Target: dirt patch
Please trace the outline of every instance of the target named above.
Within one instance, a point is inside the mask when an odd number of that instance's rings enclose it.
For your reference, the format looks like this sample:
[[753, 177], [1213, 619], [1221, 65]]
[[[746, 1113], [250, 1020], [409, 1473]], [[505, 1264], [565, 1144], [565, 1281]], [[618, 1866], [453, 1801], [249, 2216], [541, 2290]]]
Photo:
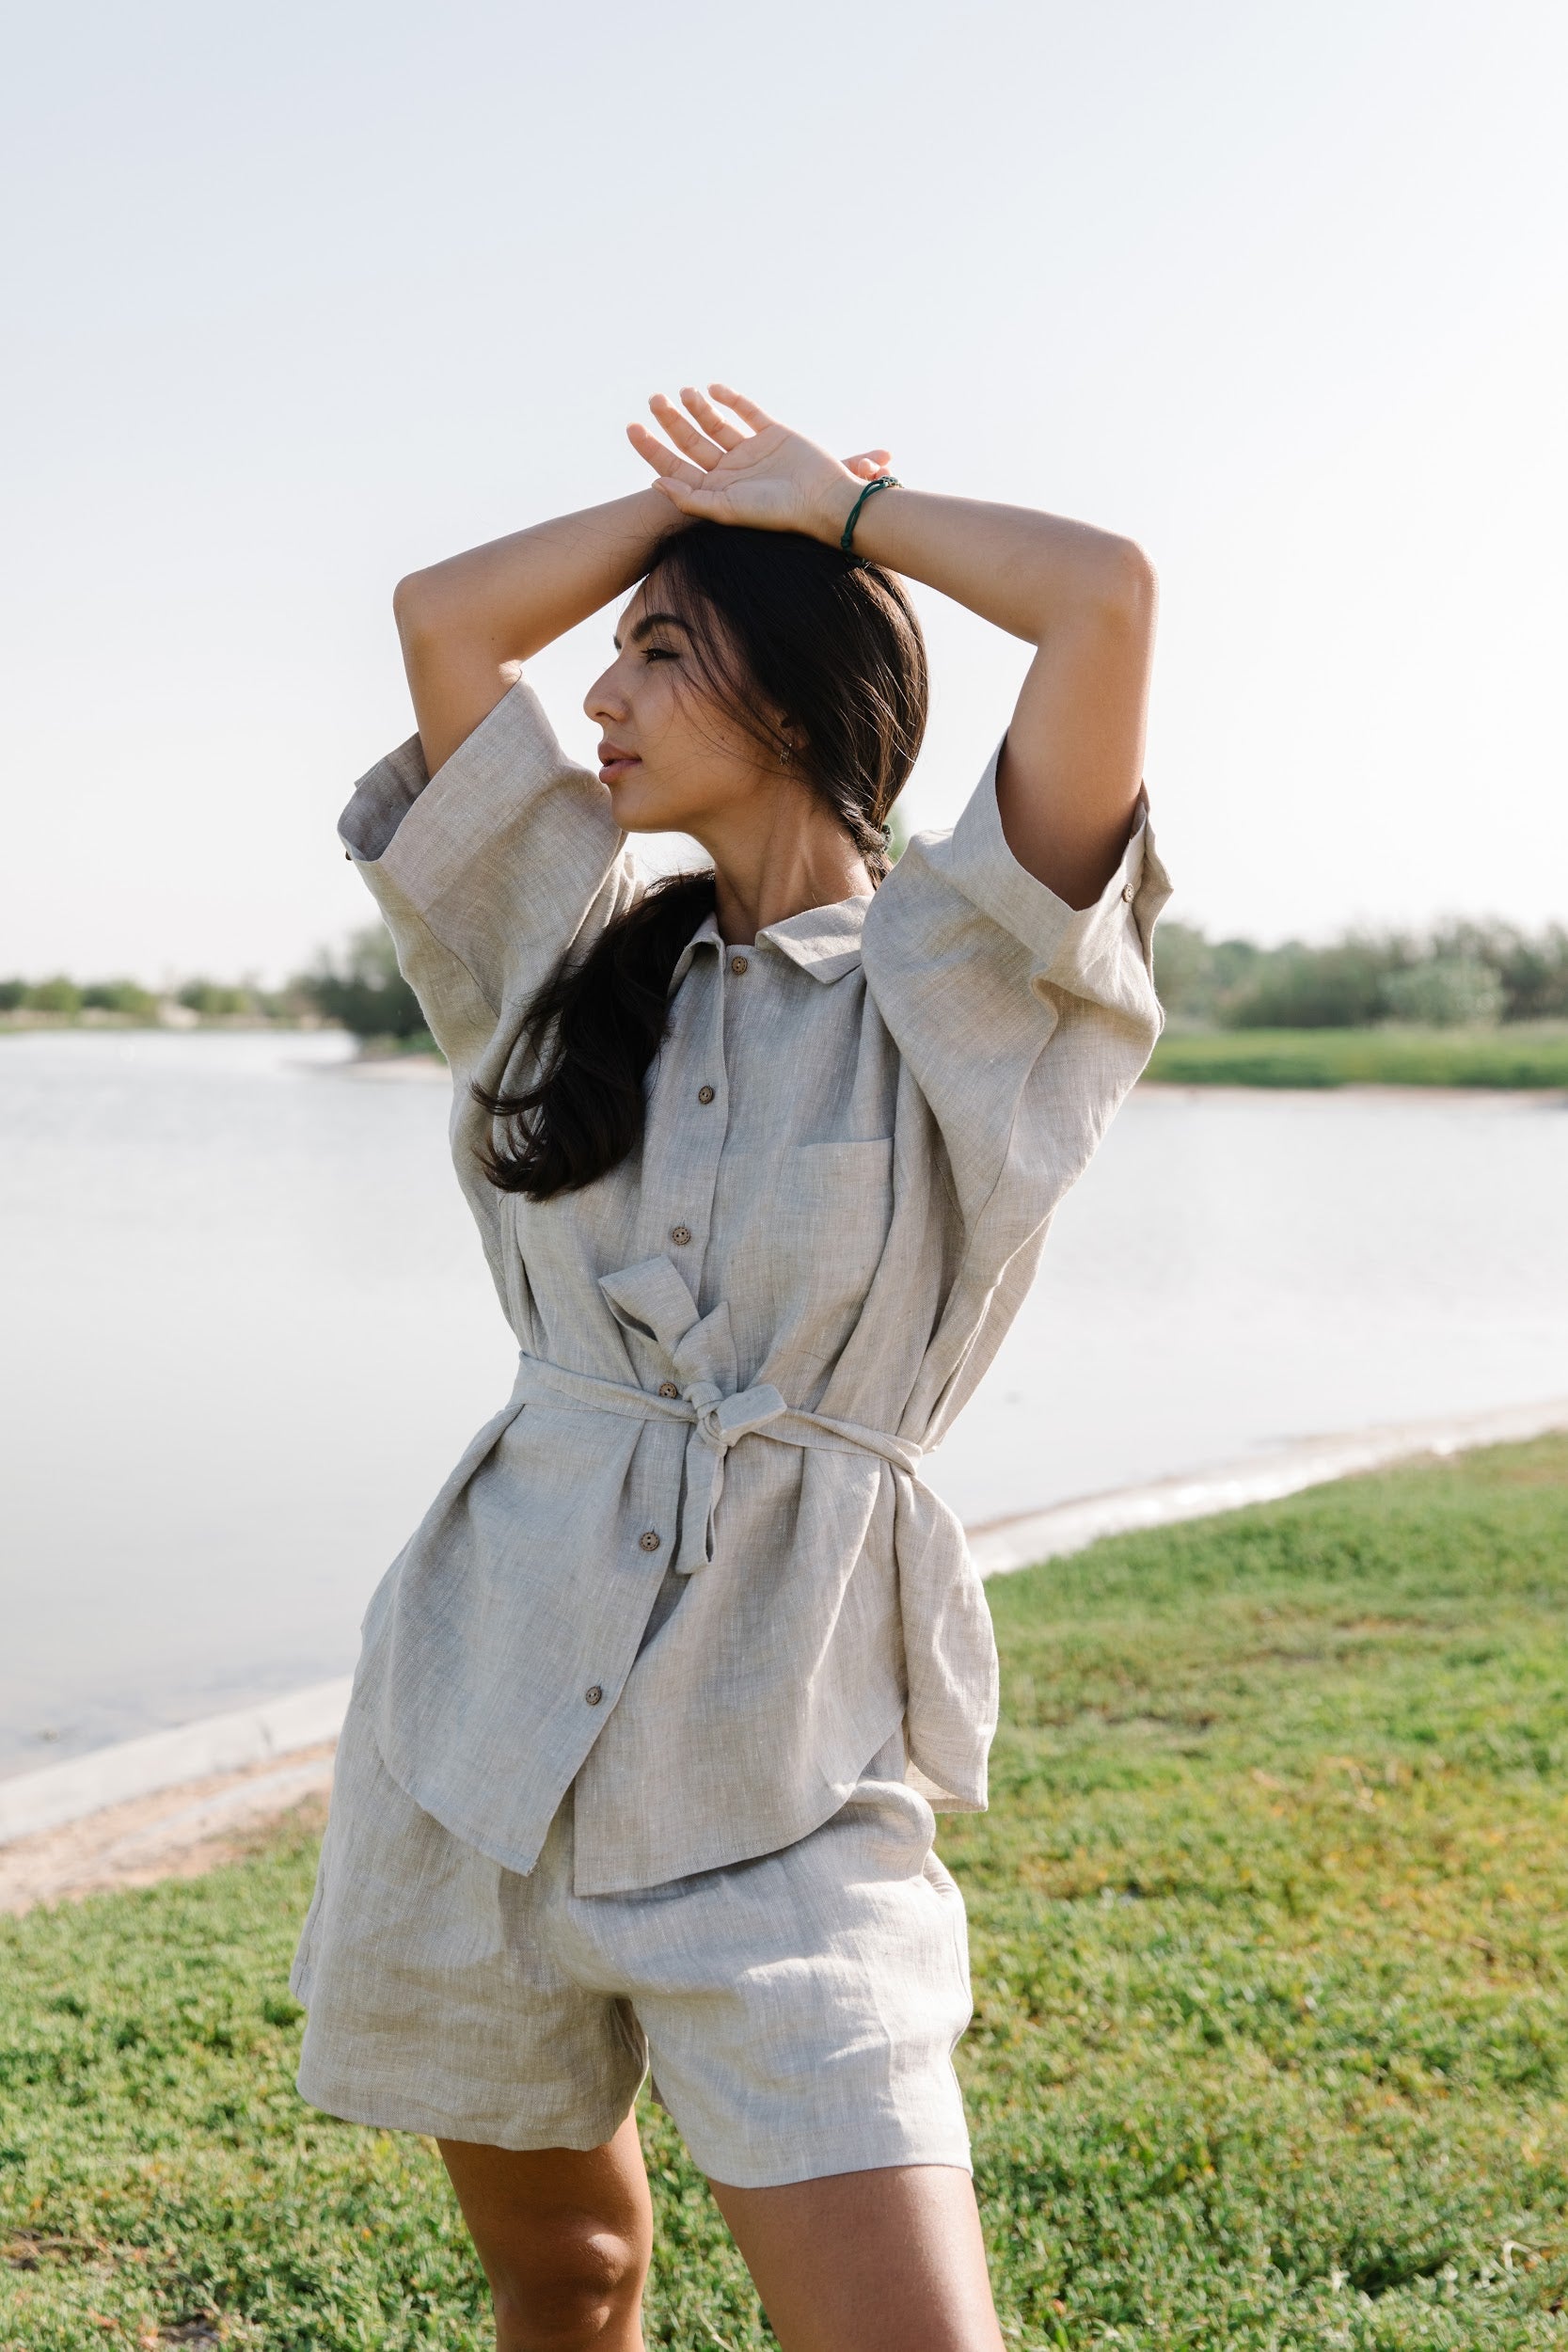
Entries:
[[134, 1800], [0, 1847], [0, 1913], [19, 1914], [40, 1904], [107, 1890], [150, 1884], [173, 1877], [193, 1877], [248, 1851], [258, 1834], [289, 1814], [308, 1807], [324, 1820], [337, 1743], [330, 1741], [235, 1772], [215, 1775]]

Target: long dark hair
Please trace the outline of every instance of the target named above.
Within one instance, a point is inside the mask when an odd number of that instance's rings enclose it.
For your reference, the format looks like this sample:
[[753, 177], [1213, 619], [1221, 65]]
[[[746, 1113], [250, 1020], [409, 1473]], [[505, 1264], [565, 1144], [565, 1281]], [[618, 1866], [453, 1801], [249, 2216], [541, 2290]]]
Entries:
[[[774, 760], [788, 763], [828, 803], [878, 882], [889, 869], [885, 820], [912, 767], [926, 726], [929, 677], [919, 623], [901, 583], [877, 567], [804, 535], [699, 522], [671, 536], [646, 578], [657, 578], [660, 604], [687, 623], [700, 680], [718, 708]], [[683, 873], [655, 883], [598, 934], [586, 955], [564, 958], [529, 1005], [524, 1026], [538, 1078], [516, 1094], [473, 1092], [502, 1128], [483, 1164], [492, 1184], [540, 1201], [586, 1185], [616, 1166], [641, 1144], [644, 1116], [643, 1078], [669, 1027], [669, 986], [681, 950], [716, 902], [712, 873]]]

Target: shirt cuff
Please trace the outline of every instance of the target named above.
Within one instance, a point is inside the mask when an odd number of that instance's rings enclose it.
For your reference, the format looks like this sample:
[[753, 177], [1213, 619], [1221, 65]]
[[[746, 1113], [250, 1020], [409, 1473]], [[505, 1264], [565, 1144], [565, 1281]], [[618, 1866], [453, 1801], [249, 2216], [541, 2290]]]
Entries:
[[430, 781], [420, 737], [416, 734], [382, 759], [358, 781], [339, 822], [339, 835], [351, 855], [363, 862], [375, 862], [388, 847], [401, 823]]
[[1172, 893], [1168, 875], [1155, 849], [1146, 792], [1140, 791], [1130, 834], [1117, 866], [1094, 903], [1076, 911], [1020, 864], [1006, 840], [995, 790], [1000, 744], [952, 834], [945, 864], [950, 880], [982, 912], [1030, 952], [1032, 983], [1115, 1003], [1125, 993], [1130, 958], [1151, 977], [1153, 924]]
[[474, 860], [488, 853], [498, 834], [528, 818], [551, 787], [569, 782], [587, 787], [592, 805], [602, 802], [606, 840], [619, 839], [608, 819], [609, 797], [592, 775], [567, 759], [532, 689], [520, 678], [430, 777], [418, 735], [380, 760], [357, 784], [339, 823], [340, 835], [351, 854], [365, 862], [379, 861], [398, 843], [394, 864], [418, 898], [427, 903], [471, 870]]

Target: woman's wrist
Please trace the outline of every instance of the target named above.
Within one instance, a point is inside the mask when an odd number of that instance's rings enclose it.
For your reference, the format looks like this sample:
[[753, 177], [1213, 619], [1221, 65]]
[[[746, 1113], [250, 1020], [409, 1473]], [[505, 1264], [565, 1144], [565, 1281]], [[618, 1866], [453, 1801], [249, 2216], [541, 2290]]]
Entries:
[[653, 485], [562, 520], [589, 535], [618, 546], [634, 567], [630, 576], [635, 578], [645, 560], [651, 560], [659, 546], [674, 532], [686, 528], [689, 520]]
[[844, 469], [840, 480], [826, 483], [815, 507], [811, 528], [811, 534], [835, 547], [839, 545], [849, 516], [866, 485], [863, 480]]

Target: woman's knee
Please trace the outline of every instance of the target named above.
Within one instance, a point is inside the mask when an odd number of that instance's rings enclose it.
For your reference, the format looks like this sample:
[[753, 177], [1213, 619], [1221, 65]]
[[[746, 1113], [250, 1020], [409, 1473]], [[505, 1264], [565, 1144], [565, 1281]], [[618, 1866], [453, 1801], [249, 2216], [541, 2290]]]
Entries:
[[498, 2352], [573, 2352], [637, 2337], [622, 2337], [625, 2322], [640, 2304], [645, 2264], [642, 2249], [589, 2215], [561, 2223], [493, 2280]]

